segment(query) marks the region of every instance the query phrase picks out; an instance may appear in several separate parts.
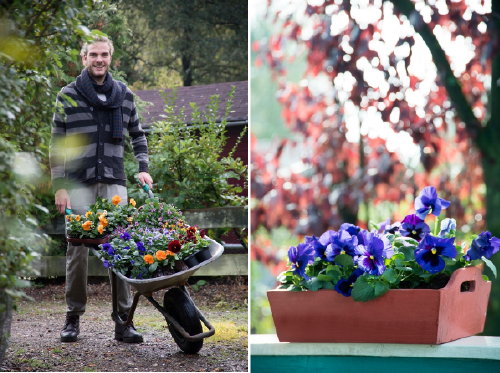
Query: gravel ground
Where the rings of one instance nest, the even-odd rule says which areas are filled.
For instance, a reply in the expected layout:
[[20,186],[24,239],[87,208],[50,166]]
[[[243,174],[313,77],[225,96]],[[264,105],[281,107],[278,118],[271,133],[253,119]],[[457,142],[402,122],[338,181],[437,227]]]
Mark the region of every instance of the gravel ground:
[[[195,283],[190,286],[190,293],[196,305],[216,329],[216,334],[204,340],[204,346],[198,354],[190,355],[183,353],[175,343],[168,330],[163,316],[146,300],[142,296],[133,319],[138,331],[144,335],[144,344],[127,344],[114,340],[114,324],[110,317],[111,307],[110,283],[99,280],[92,281],[89,285],[87,312],[80,319],[80,336],[76,343],[61,343],[58,337],[65,319],[64,281],[57,280],[30,288],[27,292],[34,299],[19,302],[17,311],[13,316],[11,336],[5,359],[0,365],[0,371],[129,371],[133,372],[160,371],[166,372],[231,371],[248,371],[248,340],[247,283],[246,277],[207,279],[207,284],[198,287]],[[161,303],[164,291],[154,293],[155,298]]]

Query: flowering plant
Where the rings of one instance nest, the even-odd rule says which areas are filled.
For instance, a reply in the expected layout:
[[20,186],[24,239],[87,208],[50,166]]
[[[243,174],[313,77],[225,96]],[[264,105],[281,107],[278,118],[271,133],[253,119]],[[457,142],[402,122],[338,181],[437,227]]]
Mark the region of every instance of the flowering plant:
[[[473,237],[469,248],[465,251],[466,245],[462,246],[455,244],[456,220],[449,218],[439,220],[440,212],[449,206],[450,202],[438,197],[435,187],[425,187],[415,201],[415,214],[407,215],[403,220],[392,225],[387,221],[369,231],[348,223],[342,224],[338,231],[328,230],[319,237],[309,236],[296,247],[290,247],[288,254],[290,268],[279,275],[280,288],[297,291],[306,290],[332,289],[347,297],[352,296],[355,301],[367,301],[381,296],[390,289],[407,288],[440,288],[445,286],[452,272],[459,268],[478,264],[483,261],[496,276],[496,269],[489,259],[500,250],[500,240],[487,231]],[[428,215],[436,215],[433,233],[425,220]]]
[[173,205],[162,202],[157,198],[151,198],[146,200],[145,204],[140,207],[135,220],[139,225],[151,227],[158,227],[162,228],[167,227],[173,228],[172,227],[183,221],[184,218],[181,212]]
[[66,221],[67,233],[69,237],[82,239],[91,238],[102,238],[110,234],[118,227],[124,227],[128,225],[133,221],[134,217],[137,213],[136,204],[134,200],[130,199],[129,204],[125,205],[120,205],[121,197],[115,194],[109,202],[107,199],[99,199],[93,204],[89,208],[84,215],[70,214],[66,216]]
[[[177,270],[181,270],[185,268],[181,262],[201,245],[208,246],[210,242],[204,237],[204,233],[194,226],[189,226],[184,222],[182,213],[173,206],[166,205],[171,214],[169,219],[163,220],[159,225],[157,220],[152,220],[151,216],[147,219],[138,219],[124,228],[116,229],[108,243],[99,245],[98,253],[106,268],[113,268],[128,277],[132,278],[143,279],[171,274]],[[140,209],[136,218],[145,210]]]

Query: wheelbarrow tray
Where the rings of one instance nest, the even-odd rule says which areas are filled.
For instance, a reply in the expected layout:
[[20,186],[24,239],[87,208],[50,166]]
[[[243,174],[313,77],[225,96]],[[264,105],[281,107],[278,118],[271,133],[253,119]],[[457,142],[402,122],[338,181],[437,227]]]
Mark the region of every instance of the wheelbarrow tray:
[[[131,285],[137,291],[144,294],[149,294],[159,290],[184,284],[190,276],[191,276],[200,268],[218,259],[223,253],[224,249],[222,245],[215,241],[207,237],[205,238],[210,241],[209,250],[210,250],[211,258],[197,265],[182,271],[166,276],[157,277],[148,279],[132,279],[125,276],[116,270],[112,269],[117,276]],[[98,250],[93,252],[99,257]]]

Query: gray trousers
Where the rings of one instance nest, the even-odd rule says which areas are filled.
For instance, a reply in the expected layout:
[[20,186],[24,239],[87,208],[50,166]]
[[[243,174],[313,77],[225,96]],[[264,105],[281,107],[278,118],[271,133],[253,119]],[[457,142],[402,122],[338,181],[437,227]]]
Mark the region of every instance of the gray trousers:
[[[65,294],[67,306],[67,313],[70,315],[82,315],[85,311],[87,299],[88,254],[88,247],[75,245],[68,243],[66,258],[66,289]],[[127,204],[127,190],[125,186],[109,184],[98,183],[92,185],[74,188],[68,191],[70,196],[71,206],[74,214],[82,215],[88,210],[89,206],[95,202],[97,198],[105,198],[109,200],[115,195],[119,195],[122,199],[121,204]],[[118,313],[123,314],[128,313],[132,303],[132,298],[129,284],[117,277],[117,298]]]

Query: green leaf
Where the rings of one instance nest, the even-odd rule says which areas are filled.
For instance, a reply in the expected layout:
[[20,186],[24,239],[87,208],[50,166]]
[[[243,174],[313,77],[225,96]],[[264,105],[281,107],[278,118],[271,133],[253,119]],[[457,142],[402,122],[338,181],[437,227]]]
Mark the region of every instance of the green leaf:
[[391,268],[389,268],[382,274],[382,278],[391,284],[393,284],[397,282],[398,278],[397,274],[395,270]]
[[335,263],[342,266],[351,266],[353,265],[353,261],[352,257],[346,254],[341,254],[335,257]]
[[368,281],[366,276],[360,276],[353,285],[352,293],[351,294],[352,298],[356,301],[366,302],[367,301],[375,298],[375,286]]
[[497,278],[497,271],[496,267],[492,261],[483,256],[481,258],[483,261],[492,272],[495,278]]
[[313,278],[305,282],[305,284],[306,288],[312,291],[316,291],[320,289],[321,288],[321,284],[318,278]]
[[386,293],[389,289],[389,284],[388,284],[384,281],[377,281],[376,283],[375,281],[374,294],[375,298],[379,297]]
[[155,270],[156,272],[156,270],[158,266],[158,262],[156,262],[152,264],[149,267],[149,272],[153,273]]

